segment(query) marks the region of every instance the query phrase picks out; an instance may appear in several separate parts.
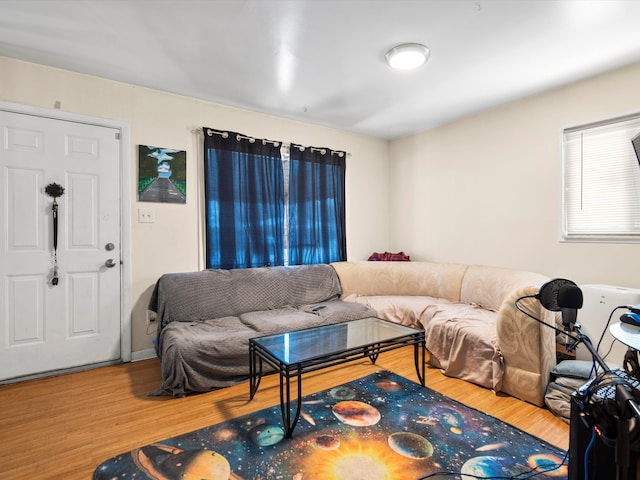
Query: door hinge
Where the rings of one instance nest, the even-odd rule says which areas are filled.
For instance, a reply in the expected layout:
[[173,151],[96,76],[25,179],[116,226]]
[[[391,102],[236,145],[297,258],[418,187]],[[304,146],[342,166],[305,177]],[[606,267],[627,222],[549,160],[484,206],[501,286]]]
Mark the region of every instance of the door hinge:
[[115,138],[116,140],[120,140],[121,135],[119,134],[121,133],[117,132],[115,134]]

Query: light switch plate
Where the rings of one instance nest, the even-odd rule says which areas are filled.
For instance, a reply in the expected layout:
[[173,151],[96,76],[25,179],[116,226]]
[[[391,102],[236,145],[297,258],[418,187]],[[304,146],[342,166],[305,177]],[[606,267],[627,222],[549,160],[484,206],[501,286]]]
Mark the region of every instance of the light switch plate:
[[138,222],[141,223],[154,223],[155,221],[155,213],[153,209],[144,209],[140,208],[139,210],[138,208]]

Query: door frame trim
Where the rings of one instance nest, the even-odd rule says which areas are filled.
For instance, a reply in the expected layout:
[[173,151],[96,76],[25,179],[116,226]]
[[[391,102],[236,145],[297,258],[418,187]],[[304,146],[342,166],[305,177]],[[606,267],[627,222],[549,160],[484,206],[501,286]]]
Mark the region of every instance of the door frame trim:
[[118,130],[120,135],[120,204],[121,267],[120,294],[121,301],[120,308],[120,346],[121,362],[131,362],[132,351],[131,284],[131,256],[130,187],[130,125],[125,122],[73,113],[59,110],[32,106],[9,102],[0,101],[0,110],[19,114],[23,114],[102,127],[110,128]]

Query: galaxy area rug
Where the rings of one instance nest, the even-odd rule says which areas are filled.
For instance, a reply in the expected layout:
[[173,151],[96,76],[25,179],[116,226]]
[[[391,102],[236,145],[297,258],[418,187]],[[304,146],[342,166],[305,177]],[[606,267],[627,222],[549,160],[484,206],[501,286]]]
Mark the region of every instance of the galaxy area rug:
[[568,468],[563,462],[565,452],[540,439],[490,416],[388,371],[381,371],[349,383],[304,397],[300,419],[290,439],[285,439],[279,405],[140,448],[111,458],[98,466],[94,473],[94,480],[128,479],[291,480],[392,480],[432,478],[437,479],[566,479]]

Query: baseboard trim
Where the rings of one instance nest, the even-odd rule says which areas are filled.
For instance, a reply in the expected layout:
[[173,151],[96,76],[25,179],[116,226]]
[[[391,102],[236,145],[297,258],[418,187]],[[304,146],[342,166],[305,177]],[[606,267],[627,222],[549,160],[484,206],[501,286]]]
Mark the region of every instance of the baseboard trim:
[[152,349],[147,349],[139,351],[132,352],[131,356],[131,360],[132,362],[150,359],[153,358],[157,358],[157,355],[155,349],[151,348]]

